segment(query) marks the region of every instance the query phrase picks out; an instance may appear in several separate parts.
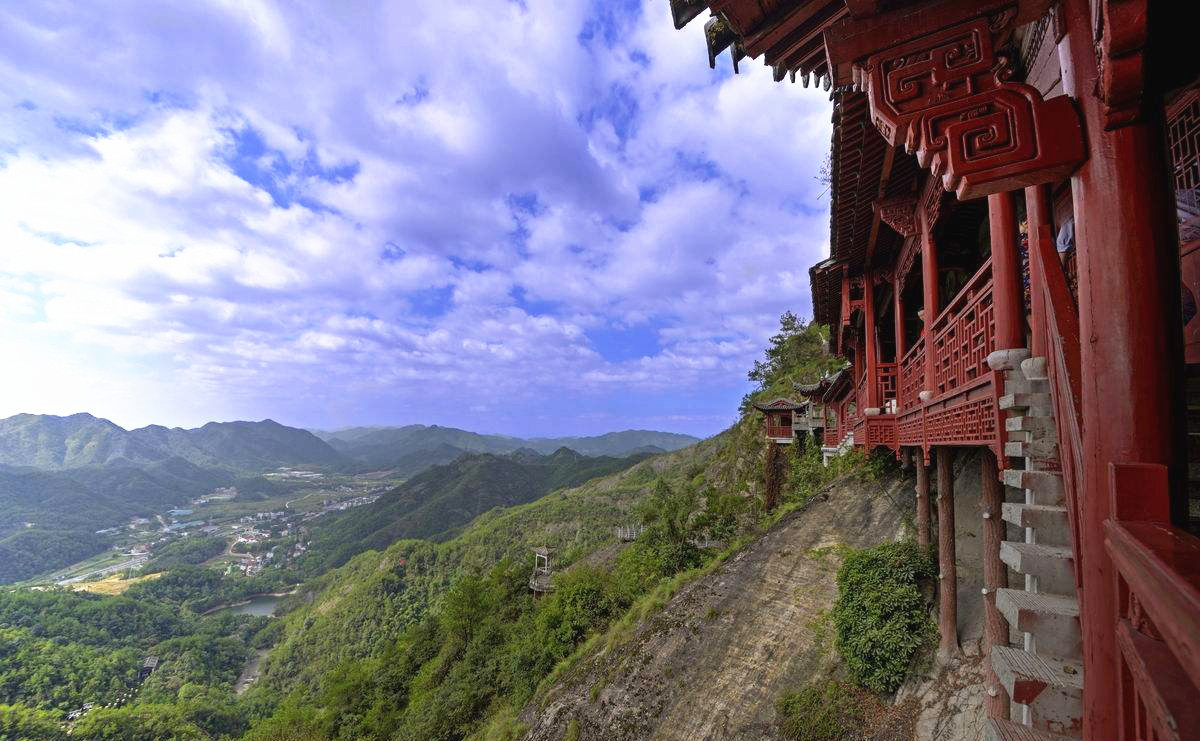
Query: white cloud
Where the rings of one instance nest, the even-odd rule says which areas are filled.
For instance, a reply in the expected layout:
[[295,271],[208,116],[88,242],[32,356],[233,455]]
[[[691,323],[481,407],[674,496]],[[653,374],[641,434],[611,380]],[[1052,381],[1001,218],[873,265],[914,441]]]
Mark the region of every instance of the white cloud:
[[[733,416],[745,371],[785,309],[808,313],[807,267],[827,251],[827,197],[814,177],[828,149],[829,110],[823,94],[771,82],[768,70],[747,62],[738,78],[707,69],[700,25],[674,32],[663,2],[648,0],[643,8],[548,0],[403,7],[259,2],[148,9],[138,2],[103,10],[82,3],[0,9],[0,331],[23,364],[0,369],[0,413],[90,410],[124,423],[196,424],[215,417],[273,417],[300,425],[425,421],[521,433],[608,429],[650,420],[694,432],[713,432]],[[634,359],[610,358],[591,332],[646,332],[658,341]],[[459,412],[464,394],[488,414],[472,425]]]

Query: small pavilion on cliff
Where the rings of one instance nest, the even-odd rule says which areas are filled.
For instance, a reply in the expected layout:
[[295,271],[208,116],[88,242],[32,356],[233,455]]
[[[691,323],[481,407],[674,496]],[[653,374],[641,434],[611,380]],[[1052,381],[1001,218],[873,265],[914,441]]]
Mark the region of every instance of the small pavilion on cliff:
[[777,81],[815,83],[829,91],[832,107],[830,256],[811,268],[814,318],[830,327],[830,349],[850,362],[847,371],[802,393],[825,407],[824,447],[828,455],[850,446],[891,451],[916,463],[918,540],[938,548],[940,659],[959,661],[953,460],[971,448],[982,454],[982,594],[985,623],[987,739],[1200,739],[1200,486],[1200,55],[1194,54],[1194,3],[1096,0],[668,0],[677,29],[708,11],[703,36],[711,65],[728,50],[736,70],[746,57],[765,61]]

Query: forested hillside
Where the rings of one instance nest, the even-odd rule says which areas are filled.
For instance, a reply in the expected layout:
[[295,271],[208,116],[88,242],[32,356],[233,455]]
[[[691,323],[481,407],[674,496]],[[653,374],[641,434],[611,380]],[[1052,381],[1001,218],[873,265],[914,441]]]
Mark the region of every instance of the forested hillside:
[[337,515],[330,515],[314,524],[312,545],[301,563],[306,573],[315,574],[344,563],[353,556],[366,550],[385,548],[395,541],[408,538],[444,539],[479,515],[498,507],[508,507],[532,501],[556,489],[572,486],[631,466],[646,456],[624,458],[586,457],[563,447],[548,457],[526,449],[507,455],[465,454],[451,463],[432,467],[385,494],[372,505]]
[[412,475],[431,465],[451,462],[466,452],[504,454],[524,448],[548,455],[564,446],[582,455],[623,457],[635,453],[673,451],[697,442],[698,438],[682,434],[639,430],[628,430],[587,437],[535,438],[527,439],[498,435],[487,435],[441,426],[410,425],[405,427],[351,428],[335,431],[312,431],[349,459],[369,468],[390,469],[401,475]]

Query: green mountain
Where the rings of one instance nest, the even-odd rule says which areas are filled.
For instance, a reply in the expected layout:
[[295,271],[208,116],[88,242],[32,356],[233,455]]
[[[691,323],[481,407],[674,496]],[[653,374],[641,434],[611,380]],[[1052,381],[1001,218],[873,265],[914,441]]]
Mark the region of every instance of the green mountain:
[[45,470],[56,470],[119,464],[153,464],[177,457],[196,465],[253,471],[259,471],[289,465],[338,465],[344,460],[332,447],[307,431],[284,426],[274,421],[211,423],[195,429],[169,428],[155,425],[132,430],[127,430],[107,420],[82,413],[66,416],[19,414],[0,421],[0,465],[27,466]]
[[588,437],[533,438],[527,439],[497,435],[486,435],[460,429],[438,426],[411,425],[402,427],[359,427],[329,432],[316,430],[312,432],[348,458],[366,467],[394,469],[399,475],[411,475],[432,463],[448,463],[465,452],[504,454],[525,448],[549,455],[563,446],[584,455],[621,457],[636,453],[655,453],[676,450],[698,442],[698,438],[682,434],[641,430],[629,430]]
[[538,499],[553,490],[572,486],[625,469],[646,457],[589,457],[563,447],[546,456],[527,447],[506,455],[487,453],[463,454],[451,463],[430,467],[384,495],[372,505],[329,516],[314,524],[312,543],[304,565],[307,572],[314,574],[346,562],[353,556],[367,550],[385,548],[398,540],[410,538],[445,539],[478,516],[495,508],[509,507]]
[[180,458],[171,458],[141,466],[125,463],[51,471],[0,466],[0,584],[20,580],[70,564],[102,550],[108,542],[95,531],[124,524],[133,516],[147,516],[211,491],[216,487],[237,484],[238,477],[226,470],[200,467]]

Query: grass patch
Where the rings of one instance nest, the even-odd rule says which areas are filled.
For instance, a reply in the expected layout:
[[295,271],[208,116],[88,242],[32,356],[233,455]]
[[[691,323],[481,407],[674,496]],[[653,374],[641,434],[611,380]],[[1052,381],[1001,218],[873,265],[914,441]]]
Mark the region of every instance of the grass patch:
[[850,684],[831,679],[814,683],[800,690],[785,693],[777,700],[776,711],[782,737],[790,741],[837,741],[858,736],[865,728],[867,719],[864,707],[869,706],[872,699],[878,705],[878,699],[863,696],[868,694]]

